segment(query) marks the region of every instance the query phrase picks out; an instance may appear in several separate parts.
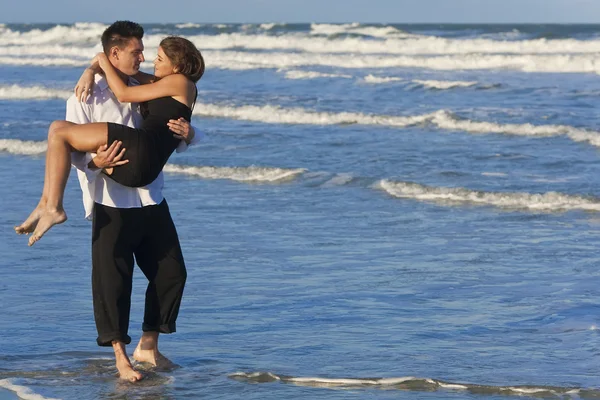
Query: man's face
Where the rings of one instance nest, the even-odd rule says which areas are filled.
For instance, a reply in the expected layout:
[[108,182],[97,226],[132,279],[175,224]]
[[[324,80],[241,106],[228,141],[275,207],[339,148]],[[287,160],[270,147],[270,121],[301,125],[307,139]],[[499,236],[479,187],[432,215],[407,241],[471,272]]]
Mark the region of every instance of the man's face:
[[114,67],[123,73],[130,76],[136,74],[139,70],[141,63],[145,61],[143,53],[144,48],[142,40],[136,38],[132,38],[124,49],[120,49],[117,47],[111,48],[111,55],[109,58]]

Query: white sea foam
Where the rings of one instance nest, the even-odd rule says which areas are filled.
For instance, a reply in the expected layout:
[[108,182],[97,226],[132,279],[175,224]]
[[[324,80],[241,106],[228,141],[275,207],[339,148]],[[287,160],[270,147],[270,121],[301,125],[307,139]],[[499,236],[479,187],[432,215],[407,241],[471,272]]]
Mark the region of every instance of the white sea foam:
[[3,56],[22,57],[31,56],[45,56],[55,58],[62,56],[77,58],[84,58],[90,61],[101,49],[101,45],[89,46],[85,47],[81,46],[57,45],[49,44],[48,45],[28,46],[0,46],[0,55]]
[[0,85],[0,99],[9,99],[13,100],[30,99],[50,99],[54,98],[61,99],[68,99],[73,92],[68,90],[52,89],[40,86],[20,86],[15,84],[15,85],[4,86]]
[[168,164],[163,168],[164,172],[181,174],[200,177],[206,179],[227,179],[244,182],[277,182],[292,179],[306,171],[300,168],[294,169],[275,168],[251,166],[249,167],[221,167],[203,166],[199,167],[189,166],[184,166],[172,164]]
[[36,393],[31,389],[25,386],[14,384],[12,380],[8,379],[0,379],[0,387],[4,388],[13,392],[21,399],[26,400],[59,400],[56,399],[45,397]]
[[[470,54],[435,56],[411,56],[407,55],[395,56],[385,55],[283,52],[258,53],[243,51],[205,50],[207,48],[202,46],[208,67],[232,70],[244,70],[270,68],[279,69],[292,69],[301,67],[318,66],[356,69],[383,68],[396,68],[400,67],[445,70],[506,69],[529,72],[584,73],[600,73],[600,59],[594,54],[571,55],[567,54],[541,55],[524,54],[518,55],[492,55]],[[0,65],[72,66],[87,66],[97,49],[91,45],[83,47],[57,46],[44,44],[43,46],[18,46],[0,47]],[[147,54],[155,54],[159,38],[157,37],[156,43],[149,39],[145,41]],[[153,64],[149,61],[143,64],[143,68],[151,68]]]
[[[216,35],[191,35],[187,37],[203,49],[227,49],[235,47],[243,47],[247,49],[288,50],[323,53],[348,53],[410,55],[462,55],[475,54],[479,56],[489,54],[586,54],[594,55],[600,52],[600,40],[555,39],[511,40],[496,40],[488,38],[463,39],[447,38],[406,33],[392,26],[369,26],[355,23],[351,24],[312,24],[310,33],[292,32],[276,36],[256,33],[252,30],[256,25],[246,25],[248,32],[223,33]],[[78,23],[72,26],[58,25],[46,30],[36,29],[26,32],[13,31],[5,26],[0,28],[0,46],[8,46],[19,45],[28,47],[42,45],[97,45],[106,25],[98,23]],[[165,34],[147,34],[144,39],[145,43],[156,45]],[[188,28],[197,28],[205,25],[192,23],[176,24],[179,29]],[[343,37],[332,39],[331,35],[354,34],[369,36],[367,38],[357,37]],[[258,26],[264,30],[269,31],[279,24],[269,23]],[[227,24],[212,25],[217,28],[228,28]]]
[[332,125],[337,124],[379,125],[399,128],[422,124],[431,124],[441,129],[466,132],[475,134],[496,133],[521,136],[540,137],[565,136],[576,142],[587,142],[600,148],[600,134],[597,132],[565,125],[502,124],[491,122],[479,122],[460,118],[445,109],[426,114],[407,116],[396,116],[372,115],[348,112],[334,113],[309,111],[301,108],[283,108],[271,105],[259,106],[241,106],[237,107],[208,104],[198,104],[193,113],[202,116],[247,120],[265,123],[282,124]]
[[323,78],[341,78],[348,79],[353,77],[351,75],[343,74],[331,74],[314,71],[288,70],[290,71],[285,71],[285,76],[287,79],[300,80],[314,79]]
[[398,67],[421,68],[439,70],[510,69],[526,72],[599,73],[600,73],[600,60],[594,55],[479,55],[475,54],[425,57],[421,56],[389,56],[289,53],[267,53],[258,55],[253,53],[230,51],[212,51],[207,53],[206,57],[212,67],[216,68],[237,70],[267,68],[294,68],[310,66],[323,66],[343,68],[393,68]]
[[264,106],[253,106],[249,105],[237,107],[208,104],[198,104],[194,110],[194,114],[206,116],[247,120],[266,123],[289,124],[325,125],[344,124],[386,125],[391,126],[403,127],[431,121],[435,115],[434,113],[421,115],[402,117],[397,117],[370,115],[346,112],[338,113],[318,112],[310,111],[300,108],[292,108],[284,109],[280,107],[268,105]]
[[45,152],[47,147],[47,141],[25,141],[14,139],[0,139],[0,152],[7,152],[12,154],[23,155],[36,155],[41,154]]
[[5,56],[0,58],[0,65],[13,65],[22,66],[26,65],[39,66],[77,66],[84,67],[89,65],[89,60],[61,57],[21,57]]
[[176,27],[180,29],[193,28],[199,28],[203,25],[200,24],[188,22],[189,23],[176,24]]
[[[561,398],[566,395],[576,395],[581,392],[581,388],[557,387],[496,386],[445,382],[430,378],[407,377],[389,378],[332,378],[310,377],[296,377],[279,375],[269,372],[257,372],[251,373],[237,372],[228,376],[233,379],[248,381],[254,383],[263,383],[280,381],[301,386],[333,388],[338,389],[351,389],[355,390],[361,388],[391,390],[396,389],[421,391],[448,390],[472,391],[479,394],[525,395],[529,394],[538,395],[546,394]],[[585,390],[592,395],[599,395],[598,390]]]
[[[198,177],[205,179],[225,179],[243,182],[280,182],[293,179],[302,174],[306,170],[301,168],[292,169],[252,166],[248,167],[224,167],[202,166],[185,166],[174,164],[168,164],[163,168],[164,172]],[[42,154],[46,151],[47,145],[47,141],[26,141],[15,139],[0,139],[0,152],[5,152],[18,155],[29,155],[29,156]]]
[[484,172],[480,174],[484,176],[497,177],[504,177],[508,175],[506,173],[492,172]]
[[552,192],[538,194],[511,192],[491,192],[477,191],[464,188],[432,187],[409,182],[397,182],[386,180],[380,180],[375,187],[383,190],[394,197],[410,199],[421,201],[428,201],[445,204],[468,204],[497,207],[507,209],[525,209],[534,211],[553,212],[559,212],[571,210],[600,211],[600,199]]
[[[378,125],[395,127],[399,128],[422,124],[430,124],[444,130],[459,131],[477,134],[496,133],[521,136],[540,137],[565,136],[576,142],[587,142],[600,148],[600,134],[597,132],[565,125],[502,124],[494,122],[477,121],[461,118],[446,109],[426,114],[402,116],[371,115],[362,113],[344,112],[340,113],[320,112],[312,111],[301,108],[282,108],[278,106],[267,105],[261,106],[229,106],[199,103],[195,109],[193,114],[213,117],[239,119],[265,123],[284,124],[326,125],[345,124]],[[14,85],[0,87],[0,99],[36,99],[55,98],[66,99],[71,95],[70,91],[33,86],[29,87]]]
[[356,34],[377,37],[386,37],[391,35],[405,37],[420,37],[420,35],[409,34],[401,31],[394,27],[390,26],[365,26],[355,22],[356,23],[344,24],[311,24],[311,34],[314,35],[329,35],[327,36],[342,34]]
[[95,43],[99,42],[100,36],[107,26],[99,23],[77,23],[71,26],[58,25],[46,30],[36,29],[26,32],[20,32],[7,29],[0,31],[0,42],[3,46],[10,45],[27,45],[50,44],[68,44]]
[[403,79],[398,77],[385,77],[375,76],[371,74],[369,74],[363,78],[364,81],[368,83],[372,83],[377,84],[395,82],[403,81]]
[[281,23],[264,23],[259,25],[259,28],[267,31],[272,29],[275,27],[280,26],[284,26],[287,24]]
[[477,85],[477,81],[450,81],[428,80],[413,80],[413,82],[421,85],[427,88],[442,90],[455,88],[460,87],[469,87]]

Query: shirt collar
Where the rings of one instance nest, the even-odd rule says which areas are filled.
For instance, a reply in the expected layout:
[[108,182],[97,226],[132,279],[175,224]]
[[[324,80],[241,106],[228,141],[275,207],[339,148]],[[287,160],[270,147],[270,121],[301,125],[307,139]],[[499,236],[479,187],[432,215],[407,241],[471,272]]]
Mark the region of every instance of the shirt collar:
[[[95,76],[95,83],[98,88],[103,92],[109,89],[108,82],[106,78],[103,75],[97,74]],[[129,76],[128,81],[128,86],[135,86],[139,85],[139,82],[135,79]]]

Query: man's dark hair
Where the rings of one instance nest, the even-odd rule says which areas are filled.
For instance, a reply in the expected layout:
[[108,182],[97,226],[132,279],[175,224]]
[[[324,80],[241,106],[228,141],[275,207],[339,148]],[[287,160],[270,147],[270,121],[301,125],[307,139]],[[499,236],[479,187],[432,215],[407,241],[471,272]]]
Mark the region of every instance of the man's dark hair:
[[103,32],[101,39],[104,53],[108,56],[111,48],[115,46],[119,47],[120,49],[124,49],[132,38],[143,39],[144,31],[141,25],[130,21],[116,21]]

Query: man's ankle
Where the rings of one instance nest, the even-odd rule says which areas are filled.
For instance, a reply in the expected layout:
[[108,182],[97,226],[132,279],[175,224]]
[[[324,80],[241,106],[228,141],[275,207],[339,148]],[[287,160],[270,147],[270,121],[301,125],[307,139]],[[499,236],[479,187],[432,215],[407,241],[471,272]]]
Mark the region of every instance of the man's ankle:
[[137,348],[141,350],[156,350],[158,346],[158,342],[159,332],[149,331],[143,333],[138,344]]

